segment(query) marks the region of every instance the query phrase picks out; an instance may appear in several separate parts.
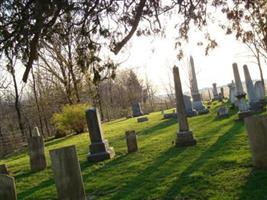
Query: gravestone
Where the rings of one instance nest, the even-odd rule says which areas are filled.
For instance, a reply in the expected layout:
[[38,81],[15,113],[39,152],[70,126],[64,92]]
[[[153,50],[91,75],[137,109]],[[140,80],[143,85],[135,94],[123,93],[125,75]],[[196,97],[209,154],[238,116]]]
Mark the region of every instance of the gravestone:
[[233,69],[235,81],[236,89],[236,97],[238,100],[238,106],[239,110],[238,114],[239,120],[243,120],[244,118],[250,116],[251,114],[251,110],[250,112],[249,107],[245,100],[246,94],[243,90],[243,88],[239,73],[237,64],[235,63],[233,63]]
[[14,178],[10,176],[4,174],[0,174],[0,200],[17,200],[17,198],[15,182]]
[[138,151],[137,138],[136,134],[134,130],[130,131],[126,131],[125,136],[126,134],[126,139],[128,151],[128,153],[130,153]]
[[219,118],[228,117],[229,115],[229,111],[225,106],[221,106],[217,111],[217,117]]
[[7,165],[5,164],[1,164],[0,167],[0,174],[4,174],[8,175],[9,173],[7,167]]
[[165,113],[163,116],[164,119],[169,119],[173,118],[177,119],[177,113]]
[[213,86],[212,90],[214,99],[216,99],[217,101],[218,95],[219,97],[217,90],[217,85],[218,84],[214,83],[211,85]]
[[193,109],[197,111],[197,113],[201,114],[205,114],[209,112],[208,111],[206,107],[203,104],[202,99],[201,101],[201,96],[199,92],[197,80],[195,70],[193,57],[191,56],[190,55],[189,66],[189,74],[190,87],[191,95],[193,100],[192,105],[193,105]]
[[143,114],[140,104],[141,103],[133,103],[132,106],[132,116],[135,117],[142,116]]
[[214,83],[211,85],[213,86],[212,90],[213,94],[213,100],[216,100],[221,101],[222,100],[222,96],[218,94],[217,85],[218,84]]
[[255,112],[260,111],[262,110],[262,106],[257,97],[256,94],[254,87],[253,82],[250,75],[247,65],[244,65],[243,67],[245,78],[246,85],[248,97],[248,99],[250,110],[257,111]]
[[60,200],[86,200],[86,199],[80,166],[76,152],[76,149],[74,145],[70,146],[69,146],[58,149],[54,149],[49,151],[51,159],[51,164],[55,180],[56,187],[57,191],[57,198]]
[[265,88],[263,86],[262,81],[256,81],[254,87],[255,92],[256,96],[261,103],[264,104],[266,103],[265,98],[265,90],[264,92]]
[[254,166],[258,168],[267,168],[267,125],[266,127],[267,121],[267,115],[263,115],[265,116],[252,116],[245,119],[245,123],[248,135],[249,143],[251,149],[253,161]]
[[196,140],[194,139],[192,131],[190,131],[188,122],[185,110],[185,105],[183,99],[183,94],[178,67],[174,66],[173,68],[174,82],[175,89],[176,105],[177,115],[178,113],[179,130],[177,131],[176,138],[176,147],[180,147],[196,145]]
[[230,102],[232,105],[233,106],[238,106],[237,102],[236,93],[236,87],[234,82],[232,81],[229,85],[228,83],[229,91],[229,98]]
[[110,147],[107,140],[105,140],[101,125],[100,118],[99,114],[96,108],[92,108],[87,110],[86,111],[86,117],[91,143],[89,147],[90,151],[90,152],[87,157],[88,161],[96,161],[96,162],[105,160],[113,158],[115,155],[115,153],[112,147]]
[[44,147],[44,142],[42,136],[34,136],[28,138],[28,143],[30,162],[30,166],[32,171],[37,171],[44,170],[46,167],[46,161]]
[[223,87],[220,88],[221,94],[221,98],[225,98],[224,89]]
[[138,119],[137,117],[137,122],[140,123],[145,122],[149,120],[147,117],[139,117]]
[[183,101],[184,99],[186,113],[188,117],[195,116],[197,115],[197,111],[193,109],[192,103],[191,101],[191,97],[186,95],[183,95]]

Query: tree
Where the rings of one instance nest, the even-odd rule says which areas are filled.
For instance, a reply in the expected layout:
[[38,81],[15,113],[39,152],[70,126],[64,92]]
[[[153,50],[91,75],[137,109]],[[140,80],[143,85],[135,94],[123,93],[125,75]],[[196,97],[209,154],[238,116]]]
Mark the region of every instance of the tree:
[[[236,34],[237,39],[241,38],[249,41],[251,37],[257,36],[257,40],[262,49],[266,52],[267,41],[266,6],[265,0],[257,0],[253,1],[247,0],[234,1],[222,0],[203,1],[199,0],[172,0],[168,1],[154,0],[142,0],[138,1],[132,0],[94,0],[90,1],[84,0],[56,0],[34,1],[30,0],[20,1],[15,1],[3,0],[0,4],[0,52],[15,50],[16,58],[21,60],[26,67],[23,80],[26,81],[31,68],[38,58],[39,52],[43,47],[41,42],[48,42],[53,34],[57,33],[63,36],[67,34],[69,29],[64,29],[62,24],[67,25],[75,30],[74,34],[80,39],[81,49],[90,49],[91,56],[84,54],[82,50],[80,56],[82,65],[89,65],[93,62],[97,61],[96,59],[103,48],[108,48],[117,55],[135,33],[138,35],[148,35],[164,31],[164,26],[162,29],[161,18],[165,13],[179,16],[179,21],[176,26],[178,31],[177,37],[184,40],[188,40],[188,32],[193,25],[201,29],[208,24],[208,18],[217,14],[209,8],[218,8],[224,13],[230,23],[230,26],[225,26],[228,34],[231,32]],[[216,47],[217,43],[207,33],[207,43],[206,53],[212,48]],[[246,29],[247,24],[251,25],[254,31]],[[100,76],[96,68],[93,74],[97,77]],[[179,51],[178,59],[182,56],[182,51]],[[181,41],[177,41],[177,46],[181,45]]]
[[20,95],[15,72],[16,59],[15,54],[14,56],[13,52],[6,52],[5,57],[6,55],[7,61],[7,65],[6,63],[7,70],[10,74],[11,75],[14,89],[14,106],[17,114],[17,118],[19,127],[20,130],[22,135],[24,136],[25,134],[22,117],[22,114],[20,102]]

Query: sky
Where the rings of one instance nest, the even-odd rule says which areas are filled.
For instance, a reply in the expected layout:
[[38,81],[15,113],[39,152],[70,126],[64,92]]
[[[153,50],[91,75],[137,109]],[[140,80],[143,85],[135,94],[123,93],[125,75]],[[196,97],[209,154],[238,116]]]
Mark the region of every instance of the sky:
[[[208,56],[205,56],[205,52],[203,48],[197,46],[194,40],[187,45],[185,49],[186,53],[185,58],[179,62],[176,58],[177,51],[174,50],[173,40],[167,39],[154,39],[153,42],[146,38],[134,38],[131,42],[131,49],[121,57],[126,61],[121,64],[121,68],[131,68],[138,74],[140,78],[144,79],[147,77],[157,89],[159,93],[165,93],[165,88],[169,86],[169,82],[173,83],[172,74],[172,67],[176,64],[179,68],[184,91],[190,90],[189,89],[188,65],[187,60],[190,54],[193,56],[199,89],[213,86],[212,83],[217,83],[218,86],[228,84],[234,79],[232,67],[232,63],[236,62],[239,68],[239,72],[242,80],[244,80],[243,67],[244,63],[248,65],[252,79],[260,79],[259,69],[258,68],[253,57],[249,56],[251,53],[245,45],[240,42],[236,41],[234,37],[230,36],[225,36],[224,33],[217,33],[216,39],[218,46],[210,52]],[[266,75],[266,68],[263,64],[263,71]]]
[[[174,29],[174,24],[170,20],[165,38],[153,37],[140,37],[134,36],[126,48],[128,49],[118,55],[114,60],[124,61],[119,68],[129,68],[134,70],[140,78],[144,79],[148,78],[160,94],[166,93],[166,89],[170,83],[173,84],[172,73],[172,67],[176,64],[179,68],[184,91],[189,91],[188,63],[188,59],[191,54],[194,58],[195,68],[199,89],[203,88],[212,87],[212,83],[217,83],[217,86],[227,85],[229,83],[234,79],[232,67],[232,63],[236,62],[238,65],[241,78],[244,81],[243,65],[247,63],[252,79],[256,80],[260,79],[259,69],[255,62],[255,59],[246,45],[236,40],[233,35],[226,35],[220,27],[216,24],[210,24],[208,28],[212,38],[214,38],[219,45],[214,49],[212,49],[207,57],[205,54],[204,46],[198,46],[197,43],[204,37],[202,32],[195,30],[191,31],[189,37],[189,42],[184,47],[185,56],[182,61],[178,61],[176,57],[178,50],[173,49],[177,30]],[[267,70],[263,62],[263,73],[266,74]]]

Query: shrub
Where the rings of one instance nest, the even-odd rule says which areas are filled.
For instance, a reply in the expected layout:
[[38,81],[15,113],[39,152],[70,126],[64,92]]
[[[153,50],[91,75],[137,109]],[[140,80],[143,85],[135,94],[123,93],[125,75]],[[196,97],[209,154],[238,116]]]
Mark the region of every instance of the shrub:
[[65,105],[60,113],[55,113],[52,118],[53,123],[55,126],[57,133],[66,134],[68,134],[70,132],[74,132],[77,134],[83,133],[84,132],[86,128],[86,124],[85,111],[88,106],[87,104],[77,104],[73,105]]

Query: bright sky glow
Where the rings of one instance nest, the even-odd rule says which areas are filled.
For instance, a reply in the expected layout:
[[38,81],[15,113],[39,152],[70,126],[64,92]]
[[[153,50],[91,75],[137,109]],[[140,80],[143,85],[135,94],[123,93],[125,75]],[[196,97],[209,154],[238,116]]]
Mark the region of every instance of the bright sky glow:
[[[210,51],[209,55],[205,56],[204,46],[197,46],[197,44],[202,37],[202,33],[198,32],[191,33],[189,43],[184,47],[185,57],[181,62],[176,59],[177,50],[174,49],[174,38],[175,30],[169,31],[165,39],[159,38],[135,37],[131,39],[131,44],[127,46],[130,48],[119,55],[120,60],[127,60],[121,64],[121,68],[127,67],[133,69],[143,78],[147,77],[156,87],[159,93],[166,93],[164,88],[168,87],[170,81],[173,82],[172,75],[172,68],[175,63],[179,67],[184,91],[189,91],[188,65],[187,60],[190,54],[193,56],[196,70],[199,88],[211,87],[213,83],[217,83],[218,86],[228,84],[234,79],[232,67],[232,62],[237,62],[242,81],[244,81],[243,67],[244,63],[248,65],[252,79],[256,80],[260,79],[259,70],[254,58],[249,50],[245,45],[238,41],[231,35],[226,36],[220,28],[216,26],[210,26],[212,38],[215,38],[218,44],[218,47]],[[262,63],[264,74],[266,74],[265,63]]]

